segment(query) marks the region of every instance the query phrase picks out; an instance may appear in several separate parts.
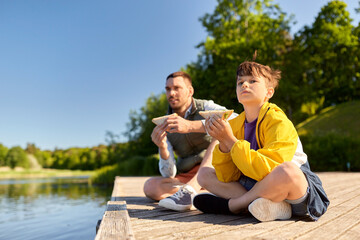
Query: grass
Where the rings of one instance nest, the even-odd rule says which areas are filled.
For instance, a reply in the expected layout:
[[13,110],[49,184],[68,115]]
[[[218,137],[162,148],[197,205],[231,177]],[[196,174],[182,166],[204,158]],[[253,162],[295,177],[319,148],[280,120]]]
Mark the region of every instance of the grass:
[[94,173],[94,171],[90,171],[70,170],[48,169],[26,169],[18,168],[12,169],[4,167],[0,169],[0,179],[14,179],[35,178],[60,177],[84,176],[92,176]]
[[356,138],[359,138],[360,134],[360,101],[352,101],[349,102],[326,108],[316,115],[297,125],[296,127],[300,136],[310,134],[318,135],[318,136],[330,133],[333,133]]

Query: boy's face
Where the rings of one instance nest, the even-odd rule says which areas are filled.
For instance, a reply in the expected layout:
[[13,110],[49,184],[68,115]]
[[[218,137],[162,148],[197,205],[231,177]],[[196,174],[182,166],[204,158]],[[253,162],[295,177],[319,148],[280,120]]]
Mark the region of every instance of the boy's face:
[[242,76],[237,78],[236,90],[238,101],[245,106],[261,106],[273,96],[274,92],[274,88],[267,86],[265,77],[259,76],[258,77],[252,76]]

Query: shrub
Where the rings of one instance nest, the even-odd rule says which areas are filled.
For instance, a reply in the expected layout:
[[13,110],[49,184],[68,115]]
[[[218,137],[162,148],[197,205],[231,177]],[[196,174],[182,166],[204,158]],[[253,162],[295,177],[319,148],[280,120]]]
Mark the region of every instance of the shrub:
[[[317,136],[309,134],[301,137],[301,140],[303,145],[304,151],[308,156],[309,162],[312,170],[317,171],[345,171],[349,170],[354,171],[360,171],[360,138],[356,138],[349,136],[345,136],[334,133],[329,133],[329,134]],[[348,166],[350,167],[348,170]]]
[[157,154],[145,157],[143,156],[133,156],[126,160],[111,166],[106,166],[96,171],[94,175],[90,180],[93,183],[109,184],[113,184],[116,176],[150,176],[159,174],[158,167],[158,158]]
[[30,166],[30,164],[25,152],[20,146],[17,146],[10,148],[5,158],[5,160],[6,164],[12,168],[18,167],[29,168]]

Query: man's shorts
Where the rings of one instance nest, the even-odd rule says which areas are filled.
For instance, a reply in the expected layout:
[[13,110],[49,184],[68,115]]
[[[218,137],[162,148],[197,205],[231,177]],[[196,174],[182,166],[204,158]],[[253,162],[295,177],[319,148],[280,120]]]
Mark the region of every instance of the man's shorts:
[[189,171],[184,173],[181,173],[175,176],[175,180],[176,179],[185,184],[191,180],[196,174],[198,171],[200,167],[200,164],[198,164]]

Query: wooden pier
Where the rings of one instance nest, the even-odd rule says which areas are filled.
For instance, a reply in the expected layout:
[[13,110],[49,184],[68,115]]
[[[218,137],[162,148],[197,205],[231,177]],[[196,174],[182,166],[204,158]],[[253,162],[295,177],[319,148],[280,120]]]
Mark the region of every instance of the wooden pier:
[[97,233],[96,240],[111,239],[186,239],[229,239],[233,240],[238,239],[327,239],[341,239],[345,240],[354,239],[360,239],[360,173],[328,172],[330,173],[318,173],[330,201],[330,205],[327,212],[316,223],[305,219],[293,218],[288,220],[267,222],[258,222],[251,214],[232,216],[208,214],[204,214],[197,210],[193,210],[185,212],[175,212],[158,207],[157,203],[146,198],[143,193],[142,188],[147,177],[116,177],[111,200],[108,204]]

